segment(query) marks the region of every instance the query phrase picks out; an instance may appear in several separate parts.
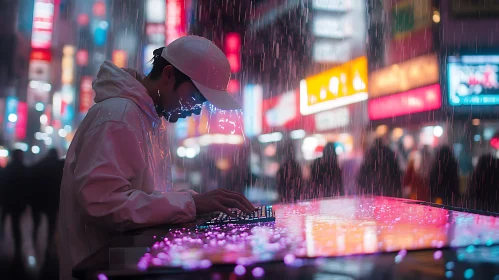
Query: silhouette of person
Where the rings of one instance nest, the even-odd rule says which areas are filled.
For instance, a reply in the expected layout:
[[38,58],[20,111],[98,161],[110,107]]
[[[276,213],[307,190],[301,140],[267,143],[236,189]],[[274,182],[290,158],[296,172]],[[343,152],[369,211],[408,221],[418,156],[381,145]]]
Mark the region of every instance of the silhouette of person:
[[363,162],[359,170],[357,181],[359,187],[359,191],[363,194],[378,195],[385,196],[400,197],[402,192],[402,176],[396,156],[396,155],[390,148],[383,144],[381,139],[377,139],[371,148],[367,152]]
[[16,262],[22,259],[22,247],[21,224],[20,226],[21,217],[25,210],[27,202],[26,191],[26,182],[25,178],[26,172],[26,167],[24,164],[24,151],[17,149],[12,152],[11,160],[3,171],[1,180],[3,184],[1,196],[4,198],[2,215],[0,219],[2,227],[2,233],[5,223],[5,219],[8,214],[10,214],[12,222],[12,227],[14,243],[14,259]]
[[453,153],[450,147],[446,146],[443,146],[437,149],[430,171],[429,177],[430,195],[431,202],[441,202],[445,204],[456,202],[459,196],[459,175],[458,164],[454,157]]
[[344,194],[343,185],[342,171],[339,165],[334,143],[328,143],[324,148],[322,157],[314,160],[311,167],[313,191],[311,189],[313,198],[327,197]]
[[301,193],[301,188],[302,174],[301,167],[297,161],[296,162],[294,147],[291,142],[287,142],[283,144],[282,154],[284,159],[276,175],[276,179],[277,187],[279,195],[281,201],[286,202],[290,202],[294,201],[300,197]]
[[42,214],[47,215],[48,225],[47,248],[51,245],[55,233],[59,202],[59,194],[62,177],[63,165],[60,160],[56,149],[49,149],[47,156],[37,163],[29,168],[29,176],[30,184],[28,185],[29,191],[29,204],[31,207],[33,215],[33,229],[32,236],[35,249],[37,248],[37,238]]
[[499,207],[497,202],[499,199],[499,159],[495,158],[491,155],[482,155],[479,160],[475,169],[470,179],[470,183],[468,189],[468,194],[471,201],[471,205],[481,210],[490,211],[499,211]]

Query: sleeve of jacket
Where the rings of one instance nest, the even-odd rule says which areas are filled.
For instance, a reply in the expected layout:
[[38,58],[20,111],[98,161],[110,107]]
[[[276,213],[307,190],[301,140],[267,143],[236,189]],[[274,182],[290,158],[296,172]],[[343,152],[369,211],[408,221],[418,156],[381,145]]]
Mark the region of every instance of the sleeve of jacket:
[[116,122],[106,122],[94,128],[86,133],[80,151],[78,161],[74,170],[74,189],[77,200],[83,210],[84,215],[91,221],[111,230],[123,231],[165,223],[181,223],[193,220],[196,214],[195,206],[191,192],[163,192],[155,191],[148,193],[138,189],[132,189],[130,182],[147,171],[144,155],[140,147],[140,142],[133,130],[122,123]]

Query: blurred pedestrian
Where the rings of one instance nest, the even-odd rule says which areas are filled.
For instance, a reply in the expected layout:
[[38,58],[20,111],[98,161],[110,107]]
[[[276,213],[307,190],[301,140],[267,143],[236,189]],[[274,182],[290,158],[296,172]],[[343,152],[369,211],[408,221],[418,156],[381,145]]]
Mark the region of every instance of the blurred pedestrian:
[[324,148],[322,157],[321,157],[313,161],[311,168],[311,183],[312,189],[308,193],[314,198],[329,197],[333,196],[344,195],[342,171],[339,165],[338,158],[335,149],[335,143],[328,143]]
[[28,186],[29,204],[31,208],[33,216],[33,230],[32,235],[34,247],[37,250],[37,239],[42,215],[46,215],[48,222],[47,249],[53,244],[52,242],[55,234],[59,200],[60,187],[62,176],[63,166],[56,149],[50,149],[46,157],[29,168],[29,182]]
[[432,162],[429,176],[430,196],[430,201],[441,204],[449,204],[454,205],[460,200],[459,187],[459,177],[458,164],[450,147],[446,146],[439,147]]
[[367,152],[364,158],[364,160],[359,170],[357,181],[360,193],[366,195],[375,195],[382,196],[401,197],[402,191],[402,176],[396,156],[396,155],[390,148],[383,144],[381,139],[377,139],[371,148]]
[[3,209],[0,220],[1,226],[1,231],[2,235],[4,232],[6,216],[10,214],[11,218],[12,230],[14,242],[14,261],[19,262],[22,258],[22,247],[21,222],[21,215],[26,211],[27,202],[26,171],[27,169],[24,163],[24,151],[17,149],[12,152],[11,160],[3,171],[0,181],[2,182],[1,195],[3,201],[2,205]]
[[294,147],[292,143],[286,141],[282,147],[282,153],[280,153],[283,159],[279,169],[276,175],[277,190],[279,195],[280,202],[292,202],[297,200],[301,198],[302,194],[302,172],[300,164],[296,161]]
[[470,183],[468,189],[469,201],[472,207],[481,210],[499,212],[499,160],[491,155],[484,155],[481,156],[473,173],[470,179]]
[[415,151],[410,155],[406,172],[404,178],[403,185],[409,187],[409,198],[412,199],[424,201],[429,201],[430,197],[429,188],[429,174],[431,165],[428,163],[432,163],[430,148],[425,145],[421,151]]

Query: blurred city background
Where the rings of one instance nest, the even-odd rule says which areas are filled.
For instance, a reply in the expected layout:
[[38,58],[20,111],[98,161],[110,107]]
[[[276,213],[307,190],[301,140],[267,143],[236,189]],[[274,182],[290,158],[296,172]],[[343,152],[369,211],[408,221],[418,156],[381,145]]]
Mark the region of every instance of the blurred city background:
[[[227,89],[243,106],[242,112],[222,112],[207,105],[202,114],[168,125],[174,166],[173,177],[177,187],[202,191],[223,187],[245,193],[254,201],[288,201],[340,194],[380,194],[417,199],[489,211],[497,202],[498,173],[499,141],[499,36],[493,33],[499,29],[499,1],[435,0],[254,0],[227,1],[217,0],[2,0],[0,8],[0,167],[6,168],[18,154],[23,154],[23,166],[29,168],[65,155],[79,124],[93,103],[92,81],[103,61],[109,60],[121,67],[135,68],[148,75],[153,50],[187,34],[203,36],[215,42],[229,59],[233,75]],[[26,262],[34,267],[39,266],[33,253],[26,253]],[[12,241],[0,241],[4,252],[12,252]],[[42,227],[49,236],[50,218],[42,218]],[[291,166],[296,172],[290,177],[283,172],[283,166]],[[57,205],[56,194],[45,201]],[[9,223],[0,229],[9,236]],[[330,189],[315,186],[336,185]]]

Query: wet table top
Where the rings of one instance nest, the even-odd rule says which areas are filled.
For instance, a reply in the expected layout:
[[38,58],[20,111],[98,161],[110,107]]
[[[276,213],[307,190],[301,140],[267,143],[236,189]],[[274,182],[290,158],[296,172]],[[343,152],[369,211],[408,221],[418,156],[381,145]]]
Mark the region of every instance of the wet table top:
[[273,206],[277,221],[269,223],[200,227],[206,219],[201,219],[189,224],[173,226],[159,226],[117,236],[105,247],[79,264],[74,270],[74,276],[80,279],[117,279],[125,276],[140,279],[172,278],[193,279],[244,279],[249,278],[329,279],[333,276],[340,276],[344,279],[442,279],[490,279],[499,280],[499,217],[492,213],[471,213],[461,210],[408,200],[382,197],[346,197]]

